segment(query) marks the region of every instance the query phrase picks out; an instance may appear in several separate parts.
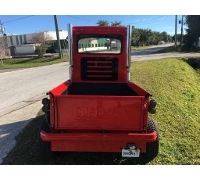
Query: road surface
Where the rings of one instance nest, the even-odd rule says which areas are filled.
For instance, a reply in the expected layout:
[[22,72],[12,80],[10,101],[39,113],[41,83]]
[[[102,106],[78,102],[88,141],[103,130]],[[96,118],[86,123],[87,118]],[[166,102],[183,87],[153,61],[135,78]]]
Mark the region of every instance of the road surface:
[[148,55],[156,52],[170,46],[173,46],[173,43],[167,43],[169,44],[164,44],[160,45],[152,46],[142,49],[134,51],[131,52],[131,56],[136,57],[134,56]]
[[69,64],[67,63],[62,63],[58,64],[41,67],[31,68],[19,70],[8,72],[0,73],[0,103],[1,101],[0,108],[0,117],[12,111],[20,108],[25,105],[30,104],[29,101],[34,100],[43,95],[52,88],[56,87],[58,85],[64,81],[68,79],[69,75]]
[[166,44],[157,46],[151,46],[151,47],[131,52],[131,60],[132,62],[144,60],[150,60],[166,58],[173,57],[200,57],[200,53],[159,53],[154,54],[155,52],[163,49],[169,46],[173,46],[173,43],[168,43],[170,44]]

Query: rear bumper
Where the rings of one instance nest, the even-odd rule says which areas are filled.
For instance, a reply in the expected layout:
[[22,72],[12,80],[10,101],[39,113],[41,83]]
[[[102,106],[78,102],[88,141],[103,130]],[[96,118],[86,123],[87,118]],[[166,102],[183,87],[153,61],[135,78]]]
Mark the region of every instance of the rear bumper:
[[40,135],[42,140],[44,141],[51,142],[51,150],[54,151],[71,151],[98,152],[121,152],[122,148],[126,147],[127,143],[135,143],[137,148],[139,148],[141,152],[146,152],[146,142],[153,142],[157,139],[157,135],[156,131],[155,131],[151,133],[107,133],[103,134],[99,133],[47,133],[41,130]]

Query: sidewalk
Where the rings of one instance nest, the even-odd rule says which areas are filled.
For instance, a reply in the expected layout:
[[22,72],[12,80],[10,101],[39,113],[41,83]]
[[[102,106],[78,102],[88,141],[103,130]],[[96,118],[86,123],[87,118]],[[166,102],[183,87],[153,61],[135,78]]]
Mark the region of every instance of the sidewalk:
[[11,150],[12,150],[16,143],[15,137],[22,131],[29,122],[35,118],[42,107],[42,104],[40,99],[39,101],[33,102],[27,106],[12,112],[4,115],[0,117],[0,164],[1,164],[3,160]]

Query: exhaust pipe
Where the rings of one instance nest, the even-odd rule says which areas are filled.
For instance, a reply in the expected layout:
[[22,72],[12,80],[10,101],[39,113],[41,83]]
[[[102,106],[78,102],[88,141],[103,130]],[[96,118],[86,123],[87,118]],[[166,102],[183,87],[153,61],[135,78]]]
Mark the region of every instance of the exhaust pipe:
[[73,52],[72,54],[73,50],[73,41],[72,36],[73,38],[72,28],[72,24],[68,24],[68,45],[69,53],[68,51],[69,55],[69,61],[70,65],[73,65]]
[[130,73],[131,59],[131,47],[132,33],[132,27],[133,26],[129,25],[127,27],[127,53],[126,51],[127,55],[127,59],[126,64],[128,73],[127,74],[127,81],[130,81]]

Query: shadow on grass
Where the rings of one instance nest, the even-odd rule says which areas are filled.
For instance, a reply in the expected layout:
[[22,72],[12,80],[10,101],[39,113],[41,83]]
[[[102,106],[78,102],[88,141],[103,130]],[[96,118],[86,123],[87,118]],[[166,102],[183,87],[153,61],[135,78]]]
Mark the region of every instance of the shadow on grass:
[[37,155],[37,141],[39,133],[39,130],[40,124],[44,118],[44,115],[41,115],[31,121],[16,138],[16,142],[17,141],[15,146],[3,160],[2,165],[124,165],[122,164],[131,165],[141,164],[143,163],[138,162],[138,158],[134,159],[130,158],[123,158],[121,157],[121,153],[100,153],[70,152],[55,152],[53,156],[47,159],[41,158]]
[[23,64],[30,63],[31,61],[31,63],[35,61],[35,60],[39,58],[30,58],[28,59],[16,60],[12,61],[15,62],[12,64]]
[[182,60],[189,64],[192,68],[196,70],[200,69],[200,58],[190,57],[192,58],[182,58]]
[[36,63],[45,63],[54,61],[59,59],[59,57],[54,57],[52,58],[33,58],[22,60],[16,61],[15,64],[21,64]]

